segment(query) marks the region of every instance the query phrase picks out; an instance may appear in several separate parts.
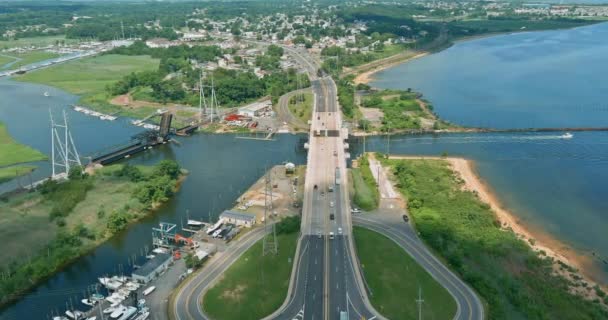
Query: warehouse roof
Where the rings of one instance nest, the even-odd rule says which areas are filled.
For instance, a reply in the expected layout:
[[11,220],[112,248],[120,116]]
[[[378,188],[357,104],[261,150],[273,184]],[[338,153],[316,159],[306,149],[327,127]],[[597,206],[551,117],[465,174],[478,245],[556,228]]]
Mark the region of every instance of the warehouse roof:
[[147,261],[144,265],[137,269],[133,271],[133,275],[141,276],[142,277],[146,277],[150,274],[154,272],[160,266],[167,262],[167,260],[171,259],[172,257],[170,254],[160,253],[153,258]]
[[255,215],[248,213],[238,212],[226,210],[220,216],[220,218],[223,218],[240,220],[252,222],[255,221],[256,217]]

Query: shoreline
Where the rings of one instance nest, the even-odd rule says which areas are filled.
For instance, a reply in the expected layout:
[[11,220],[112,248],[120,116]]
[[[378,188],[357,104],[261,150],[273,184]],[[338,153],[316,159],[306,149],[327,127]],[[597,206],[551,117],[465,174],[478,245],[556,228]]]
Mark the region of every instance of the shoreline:
[[[390,159],[415,160],[443,160],[448,162],[454,173],[458,174],[463,181],[463,188],[476,194],[482,202],[488,204],[498,220],[503,230],[510,230],[530,246],[533,251],[539,253],[543,251],[547,257],[553,258],[556,264],[560,262],[575,268],[585,281],[592,286],[598,285],[606,290],[606,285],[601,283],[593,271],[593,261],[588,257],[581,254],[564,242],[539,228],[525,224],[518,216],[504,206],[495,192],[489,184],[480,177],[476,169],[475,161],[460,157],[418,156],[389,156]],[[571,280],[572,276],[567,272],[560,272],[559,268],[553,270]],[[583,295],[588,296],[590,292],[582,291],[576,291]]]
[[[374,80],[374,74],[392,67],[393,67],[428,55],[432,53],[428,51],[424,51],[417,53],[412,56],[406,57],[403,59],[398,59],[397,61],[393,61],[383,64],[381,63],[379,66],[373,67],[369,70],[360,73],[356,75],[353,81],[354,85],[361,84],[367,84]],[[392,57],[388,57],[388,59]]]

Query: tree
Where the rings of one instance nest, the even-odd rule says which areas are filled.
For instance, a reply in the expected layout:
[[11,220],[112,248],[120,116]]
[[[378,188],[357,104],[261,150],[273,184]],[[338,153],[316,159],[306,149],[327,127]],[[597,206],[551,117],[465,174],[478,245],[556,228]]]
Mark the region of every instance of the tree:
[[267,49],[267,54],[273,56],[277,57],[281,57],[282,56],[284,52],[283,48],[276,45],[269,45]]
[[84,172],[82,167],[80,166],[74,166],[72,167],[71,167],[68,173],[68,179],[71,180],[80,180],[86,177],[86,175]]
[[161,160],[158,165],[156,165],[154,173],[156,175],[163,176],[167,176],[171,178],[172,179],[176,179],[180,176],[181,170],[179,165],[176,161],[170,160]]

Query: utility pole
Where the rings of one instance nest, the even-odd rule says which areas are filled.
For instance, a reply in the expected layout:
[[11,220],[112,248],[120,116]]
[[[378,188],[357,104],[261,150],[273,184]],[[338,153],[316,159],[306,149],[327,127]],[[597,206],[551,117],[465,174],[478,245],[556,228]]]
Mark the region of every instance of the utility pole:
[[270,253],[275,255],[278,254],[278,244],[276,236],[276,230],[274,222],[271,226],[272,230],[269,231],[268,220],[269,216],[268,212],[270,211],[270,215],[272,215],[272,188],[271,173],[272,169],[267,171],[265,179],[265,190],[264,194],[265,198],[264,221],[264,229],[265,229],[263,241],[263,257]]
[[421,320],[422,318],[422,303],[425,301],[422,299],[421,288],[420,286],[419,288],[419,296],[416,302],[418,306],[418,320]]
[[388,124],[387,137],[387,146],[386,157],[388,158],[390,154],[390,123]]
[[123,22],[121,19],[121,24],[122,40],[126,39],[125,38],[125,35]]

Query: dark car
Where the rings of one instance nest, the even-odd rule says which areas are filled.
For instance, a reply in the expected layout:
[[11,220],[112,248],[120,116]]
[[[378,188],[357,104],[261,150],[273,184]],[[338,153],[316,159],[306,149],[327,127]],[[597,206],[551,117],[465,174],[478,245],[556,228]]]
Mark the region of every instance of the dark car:
[[330,215],[330,220],[334,220],[335,217],[333,213],[331,214]]
[[402,216],[404,221],[407,222],[409,222],[409,217],[408,216],[404,214],[403,216]]
[[316,184],[315,184],[313,188],[316,190],[318,188]]

